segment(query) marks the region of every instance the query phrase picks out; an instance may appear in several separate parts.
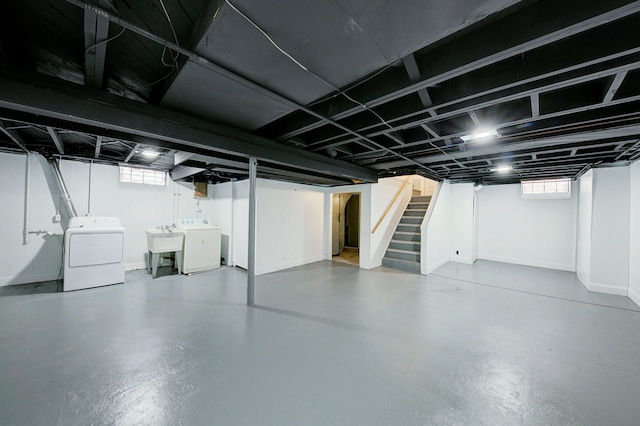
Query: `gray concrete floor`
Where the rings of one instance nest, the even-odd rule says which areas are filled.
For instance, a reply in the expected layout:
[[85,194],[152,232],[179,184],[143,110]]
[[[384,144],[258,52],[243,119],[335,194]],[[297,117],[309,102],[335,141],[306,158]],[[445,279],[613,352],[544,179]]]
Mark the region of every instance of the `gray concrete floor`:
[[344,263],[325,261],[256,278],[256,308],[245,307],[245,272],[230,267],[191,276],[168,275],[154,280],[142,271],[129,274],[126,284],[67,293],[33,292],[4,292],[0,298],[0,425],[166,424],[171,425],[416,425],[631,425],[640,422],[640,311],[627,298],[585,293],[574,274],[481,261],[473,265],[446,264],[428,277],[379,268],[368,272]]

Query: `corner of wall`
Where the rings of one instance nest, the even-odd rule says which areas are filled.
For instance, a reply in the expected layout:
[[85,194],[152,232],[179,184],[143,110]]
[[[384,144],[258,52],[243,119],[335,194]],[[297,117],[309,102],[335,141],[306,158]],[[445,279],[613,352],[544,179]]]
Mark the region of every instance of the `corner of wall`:
[[637,305],[640,306],[640,294],[630,288],[629,290],[628,288],[628,292],[627,296]]

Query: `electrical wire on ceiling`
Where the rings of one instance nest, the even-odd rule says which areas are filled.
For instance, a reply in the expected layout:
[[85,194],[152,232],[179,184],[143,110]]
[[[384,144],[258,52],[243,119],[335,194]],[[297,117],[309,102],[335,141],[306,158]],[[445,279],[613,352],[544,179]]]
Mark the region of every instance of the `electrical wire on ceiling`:
[[224,1],[237,13],[241,16],[254,27],[279,51],[299,67],[312,76],[333,90],[337,92],[337,95],[342,95],[352,102],[360,106],[377,117],[383,124],[393,130],[393,127],[377,113],[371,109],[365,104],[353,98],[333,84],[317,74],[305,66],[282,48],[256,23],[249,17],[241,11],[228,0]]
[[[334,85],[305,66],[282,48],[256,23],[228,0],[224,0],[226,4],[256,29],[279,51],[288,58],[295,64],[303,70],[336,92],[336,96],[340,94],[355,104],[372,114],[383,124],[391,130],[396,130],[384,118],[365,104],[357,100],[350,96],[345,92]],[[416,161],[385,146],[369,139],[368,141],[381,149],[385,150],[430,172],[437,176],[438,174],[433,170]]]
[[365,79],[358,81],[352,85],[346,87],[342,90],[327,96],[321,98],[308,104],[307,103],[307,107],[313,106],[325,101],[332,99],[339,96],[343,94],[343,91],[353,90],[355,88],[365,83],[381,74],[391,68],[395,67],[399,61],[394,61],[396,62],[391,63],[372,74],[366,77]]
[[[166,8],[163,0],[159,0],[160,3],[166,18],[170,26],[176,45],[176,46],[180,47],[180,44],[173,24],[169,14]],[[173,53],[171,56],[173,60],[176,67],[178,67],[178,65],[177,60],[179,56],[179,52],[177,50],[174,57]],[[167,48],[165,45],[165,52]],[[164,58],[164,50],[163,52],[163,56]],[[163,63],[164,63],[164,59],[163,58]]]
[[104,45],[116,39],[122,35],[126,30],[127,29],[123,27],[121,31],[116,35],[110,38],[103,40],[88,47],[85,50],[84,56],[86,57],[89,53],[89,51],[95,49],[100,46]]
[[[161,61],[164,66],[172,69],[167,74],[160,78],[150,83],[144,85],[143,87],[149,87],[154,85],[168,78],[173,74],[178,71],[179,65],[177,60],[180,54],[179,51],[175,51],[175,54],[171,53],[170,56],[172,63],[167,63],[165,60],[165,56],[168,50],[171,52],[174,50],[168,48],[165,44],[161,57]],[[175,41],[176,46],[179,48],[180,46],[176,31],[170,16],[166,7],[163,0],[159,0],[161,7],[169,25]]]

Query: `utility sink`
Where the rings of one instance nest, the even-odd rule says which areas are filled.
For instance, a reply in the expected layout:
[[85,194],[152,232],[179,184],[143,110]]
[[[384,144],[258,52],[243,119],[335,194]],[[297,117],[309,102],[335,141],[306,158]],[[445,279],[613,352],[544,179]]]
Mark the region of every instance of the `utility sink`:
[[146,230],[148,245],[148,250],[153,253],[160,253],[182,251],[183,247],[184,231],[174,230],[169,231],[165,229],[157,228],[150,228]]

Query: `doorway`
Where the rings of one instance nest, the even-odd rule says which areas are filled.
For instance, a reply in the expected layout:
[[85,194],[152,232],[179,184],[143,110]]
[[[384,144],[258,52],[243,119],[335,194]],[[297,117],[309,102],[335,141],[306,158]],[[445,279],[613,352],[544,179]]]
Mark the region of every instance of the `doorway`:
[[333,194],[332,213],[332,259],[336,261],[353,264],[359,266],[360,230],[360,193],[345,193],[343,194]]

